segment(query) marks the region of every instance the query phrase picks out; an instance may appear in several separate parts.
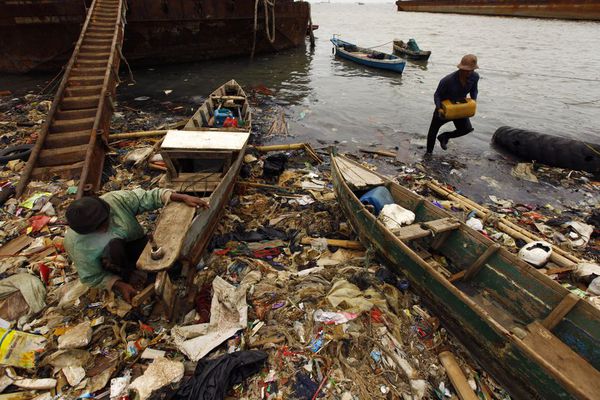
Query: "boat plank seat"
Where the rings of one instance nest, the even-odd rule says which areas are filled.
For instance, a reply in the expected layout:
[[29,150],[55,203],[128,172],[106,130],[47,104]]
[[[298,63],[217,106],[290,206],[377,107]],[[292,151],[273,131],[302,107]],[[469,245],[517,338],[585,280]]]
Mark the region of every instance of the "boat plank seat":
[[243,96],[239,96],[225,95],[211,95],[211,99],[220,100],[227,100],[240,101],[244,101],[247,99]]
[[460,222],[453,218],[443,218],[435,220],[419,223],[415,223],[395,230],[394,233],[401,241],[408,241],[426,237],[432,234],[435,236],[458,229],[460,226]]
[[454,218],[443,218],[439,219],[425,222],[422,225],[433,232],[435,236],[436,235],[457,229],[460,227],[460,222]]
[[369,187],[382,185],[385,183],[381,177],[374,173],[367,171],[362,167],[350,161],[343,158],[338,158],[337,161],[342,174],[344,178],[353,189],[365,189]]
[[551,332],[539,321],[535,321],[527,326],[528,334],[523,338],[523,342],[529,347],[531,351],[544,360],[548,365],[552,365],[560,368],[553,368],[552,372],[558,380],[572,392],[577,394],[577,398],[584,399],[597,399],[600,392],[600,372],[593,367],[589,363],[570,348]]

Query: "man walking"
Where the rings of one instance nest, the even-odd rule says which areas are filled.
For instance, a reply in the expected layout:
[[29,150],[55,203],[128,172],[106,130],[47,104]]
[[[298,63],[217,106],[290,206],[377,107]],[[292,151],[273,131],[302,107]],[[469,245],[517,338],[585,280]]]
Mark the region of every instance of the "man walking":
[[436,137],[439,141],[442,149],[446,150],[448,142],[452,138],[463,136],[473,131],[469,118],[464,118],[452,120],[456,129],[453,131],[443,133],[438,136],[439,129],[445,124],[451,120],[445,118],[442,109],[442,101],[447,100],[455,102],[466,98],[467,94],[470,94],[471,99],[476,100],[478,93],[478,86],[479,76],[474,70],[478,68],[477,61],[477,57],[472,54],[468,54],[462,57],[460,64],[457,65],[458,70],[448,75],[441,80],[434,95],[435,109],[428,133],[426,154],[431,154],[434,148]]

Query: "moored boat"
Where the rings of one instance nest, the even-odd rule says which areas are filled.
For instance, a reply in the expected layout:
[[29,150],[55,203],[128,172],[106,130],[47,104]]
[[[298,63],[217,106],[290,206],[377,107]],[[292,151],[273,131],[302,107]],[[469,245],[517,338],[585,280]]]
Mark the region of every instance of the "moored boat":
[[[257,9],[255,0],[220,1],[216,0],[149,1],[128,0],[123,50],[123,54],[132,65],[148,65],[187,62],[235,56],[250,55],[254,46],[256,54],[274,52],[303,44],[310,14],[310,4],[304,1],[282,0],[260,3]],[[59,70],[68,61],[81,30],[91,0],[40,0],[22,1],[0,0],[0,72],[22,73],[37,70]]]
[[[411,191],[345,157],[332,155],[332,174],[336,195],[341,207],[365,246],[372,246],[392,267],[405,274],[441,320],[444,326],[454,334],[487,371],[516,398],[569,399],[595,399],[600,388],[600,311],[585,300],[578,297],[508,251]],[[375,187],[386,187],[394,203],[414,213],[414,222],[392,232],[359,200],[359,196]],[[443,266],[433,260],[432,254],[443,256],[449,264]]]
[[397,39],[393,41],[393,47],[394,53],[401,57],[413,60],[417,60],[424,61],[428,60],[431,54],[431,51],[425,51],[420,49],[414,39],[410,39],[406,44],[404,41]]
[[195,266],[206,247],[221,215],[231,196],[243,159],[250,133],[252,117],[245,92],[235,80],[231,80],[213,92],[190,119],[181,131],[168,131],[161,146],[160,152],[167,169],[165,176],[159,181],[159,186],[181,192],[190,193],[203,198],[210,204],[208,209],[193,209],[182,203],[169,203],[162,210],[153,235],[157,245],[163,248],[165,256],[156,260],[152,258],[152,248],[149,243],[137,263],[139,269],[155,272],[169,269],[177,260]]
[[600,0],[397,0],[396,4],[399,11],[445,13],[522,17],[551,18],[578,20],[600,20]]
[[400,57],[366,48],[360,47],[349,42],[344,41],[334,36],[330,40],[333,44],[335,48],[335,54],[341,57],[365,66],[392,71],[398,73],[402,73],[406,64],[406,62]]

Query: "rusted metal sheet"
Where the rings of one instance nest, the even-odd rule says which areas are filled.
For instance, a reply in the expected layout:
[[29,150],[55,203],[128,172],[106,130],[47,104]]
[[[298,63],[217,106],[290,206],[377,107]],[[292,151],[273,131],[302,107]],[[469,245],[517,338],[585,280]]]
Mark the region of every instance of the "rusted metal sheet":
[[547,1],[537,0],[452,0],[401,0],[396,2],[399,11],[447,13],[504,16],[550,18],[580,20],[600,20],[600,0],[551,0]]
[[125,12],[124,0],[94,0],[91,6],[53,102],[17,187],[17,195],[22,195],[30,179],[46,179],[56,176],[71,178],[79,178],[78,197],[98,189],[100,183],[111,116],[113,111],[124,30]]
[[[253,42],[255,0],[206,0],[158,1],[128,0],[127,24],[124,48],[124,55],[133,64],[151,64],[184,62],[250,54]],[[29,1],[9,0],[0,0],[0,71],[11,72],[27,72],[33,70],[56,70],[61,68],[68,60],[85,19],[86,12],[83,1],[67,0],[33,0]],[[259,2],[257,21],[256,53],[272,52],[297,46],[304,42],[310,12],[308,3],[302,1],[276,0],[275,5],[275,39],[272,44],[267,38],[263,2]]]

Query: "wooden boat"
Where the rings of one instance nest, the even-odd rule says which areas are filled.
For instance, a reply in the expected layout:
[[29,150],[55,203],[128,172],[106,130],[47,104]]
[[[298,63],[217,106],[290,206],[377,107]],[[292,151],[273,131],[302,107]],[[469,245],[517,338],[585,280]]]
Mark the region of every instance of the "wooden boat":
[[[408,44],[401,40],[393,40],[393,47],[394,53],[402,57],[413,60],[417,60],[424,61],[428,60],[431,54],[431,51],[420,50],[414,41],[414,39],[410,39]],[[412,40],[417,48],[417,50],[411,48],[410,41]]]
[[[147,246],[138,261],[137,267],[142,270],[155,272],[169,269],[177,261],[190,265],[196,264],[205,248],[230,197],[242,163],[251,128],[251,112],[245,93],[236,80],[231,80],[220,87],[211,94],[191,118],[181,131],[169,131],[164,138],[160,152],[168,170],[159,183],[160,187],[193,194],[206,200],[210,205],[208,209],[194,209],[181,203],[170,202],[163,209],[156,225],[154,237],[157,247],[163,248],[165,255],[161,258],[153,260],[151,244]],[[228,108],[240,121],[240,127],[214,127],[214,114],[216,110],[222,110]]]
[[404,60],[397,56],[357,46],[351,43],[342,40],[334,36],[330,40],[335,47],[336,54],[341,57],[365,66],[393,71],[398,73],[402,73],[406,64]]
[[[246,94],[240,85],[234,80],[230,80],[212,92],[206,100],[198,109],[185,126],[183,130],[213,129],[246,132],[250,133],[252,122],[250,108]],[[231,127],[215,126],[215,110],[221,110],[228,109],[237,120],[237,127]]]
[[398,11],[413,12],[449,13],[464,14],[521,17],[548,18],[555,18],[571,20],[600,20],[600,0],[398,0],[396,3]]
[[[585,300],[581,299],[508,251],[418,195],[380,175],[342,156],[332,155],[331,167],[335,191],[341,207],[365,246],[372,245],[391,267],[405,274],[448,329],[457,337],[486,370],[517,399],[597,399],[600,392],[600,311]],[[414,212],[416,216],[415,223],[392,233],[360,201],[358,196],[374,187],[383,185],[388,189],[397,204]],[[443,255],[448,262],[448,267],[443,267],[430,258],[432,253]]]

